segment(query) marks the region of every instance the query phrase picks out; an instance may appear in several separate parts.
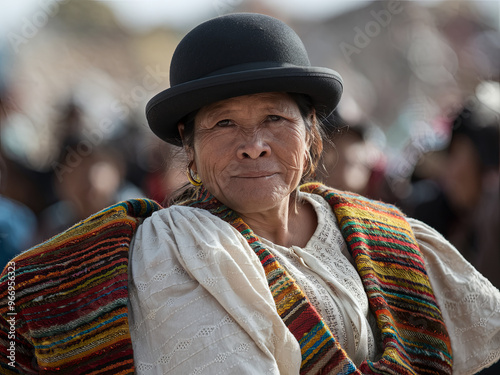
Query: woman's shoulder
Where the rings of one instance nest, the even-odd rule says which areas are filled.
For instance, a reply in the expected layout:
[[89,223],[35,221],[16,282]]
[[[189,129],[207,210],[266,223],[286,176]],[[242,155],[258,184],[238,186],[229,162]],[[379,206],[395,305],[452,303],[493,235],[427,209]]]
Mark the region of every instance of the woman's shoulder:
[[171,265],[175,259],[199,259],[208,261],[222,252],[237,252],[243,249],[249,250],[249,246],[244,237],[231,225],[204,209],[186,206],[170,206],[156,212],[148,218],[138,227],[130,246],[130,262],[133,275],[137,275],[139,269],[150,269],[154,264]]
[[420,248],[424,252],[424,256],[429,257],[434,257],[447,263],[456,264],[457,262],[469,265],[468,263],[459,252],[444,236],[431,226],[415,218],[407,217],[406,219],[410,226]]
[[454,357],[454,370],[458,373],[476,373],[481,369],[490,365],[500,358],[500,330],[499,326],[500,316],[500,291],[468,262],[451,243],[433,228],[418,220],[410,218],[408,220],[424,258],[428,275],[450,336]]
[[[13,310],[19,313],[16,323],[16,335],[20,338],[19,345],[27,345],[23,348],[28,354],[35,345],[32,339],[34,332],[59,353],[65,353],[71,348],[82,345],[81,340],[76,344],[70,342],[72,338],[77,337],[89,326],[98,326],[104,342],[115,345],[113,332],[124,327],[124,322],[120,320],[127,307],[126,293],[130,243],[137,228],[142,220],[161,208],[156,202],[145,199],[135,199],[116,204],[96,213],[74,225],[61,233],[19,255],[9,262],[0,278],[0,329],[6,332],[6,321]],[[129,341],[123,340],[117,345],[123,350],[130,350]],[[32,324],[29,316],[35,316],[36,324]]]
[[173,230],[179,232],[180,229],[186,230],[185,234],[188,234],[194,231],[204,232],[206,228],[214,226],[226,228],[226,226],[232,227],[223,220],[204,209],[196,207],[180,205],[172,205],[156,211],[142,221],[138,229],[139,233],[154,227],[158,228],[160,227],[169,232]]
[[[32,276],[41,272],[49,272],[52,268],[56,269],[63,264],[70,264],[74,262],[81,262],[88,258],[103,252],[107,254],[113,253],[109,249],[111,240],[113,249],[126,249],[132,238],[137,228],[144,219],[149,217],[156,211],[160,210],[161,206],[153,200],[145,199],[134,199],[121,202],[104,209],[75,224],[69,228],[39,244],[19,254],[9,262],[10,268],[15,264],[16,274],[31,275],[29,279],[33,282],[40,279]],[[0,278],[0,282],[4,282],[8,271],[6,267]]]

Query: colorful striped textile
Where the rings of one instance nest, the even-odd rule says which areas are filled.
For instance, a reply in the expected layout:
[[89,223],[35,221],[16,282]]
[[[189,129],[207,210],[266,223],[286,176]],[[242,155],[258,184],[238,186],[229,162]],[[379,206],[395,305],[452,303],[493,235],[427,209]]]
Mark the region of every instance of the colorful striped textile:
[[[0,277],[0,374],[36,373],[107,374],[130,374],[134,372],[133,354],[128,325],[128,251],[133,234],[142,220],[161,208],[157,203],[146,199],[124,202],[102,211],[46,242],[14,258],[15,273],[10,275],[8,266]],[[410,229],[400,212],[391,206],[369,200],[356,195],[330,190],[319,184],[307,184],[301,190],[322,195],[331,204],[357,266],[383,338],[384,354],[378,362],[365,361],[357,370],[299,287],[237,214],[221,204],[202,187],[196,199],[185,204],[206,209],[230,223],[242,233],[261,260],[280,316],[300,343],[303,356],[301,374],[451,374],[451,351],[448,336],[425,271],[424,264]],[[13,274],[15,282],[15,302],[9,305],[9,283]],[[14,348],[15,364],[10,366],[11,327],[15,328]]]
[[410,228],[400,211],[392,206],[369,200],[360,196],[329,189],[320,184],[314,183],[301,186],[302,191],[321,195],[330,203],[340,224],[341,231],[353,256],[369,299],[370,307],[376,318],[382,335],[384,350],[382,357],[377,362],[365,361],[357,369],[342,349],[322,319],[293,279],[236,213],[220,203],[204,189],[200,189],[197,197],[183,204],[205,209],[229,223],[243,235],[258,256],[264,268],[270,289],[274,298],[279,315],[300,343],[302,355],[301,374],[451,374],[452,362],[450,341],[425,270],[424,262]]
[[[156,202],[144,199],[138,199],[121,203],[104,210],[81,222],[59,235],[36,247],[14,258],[15,274],[8,274],[9,267],[5,268],[0,280],[0,374],[32,373],[99,374],[134,374],[133,352],[128,325],[128,251],[131,239],[142,219],[161,208]],[[8,286],[14,279],[15,299],[9,306]],[[12,339],[11,327],[15,327],[15,340]],[[12,340],[14,351],[8,351]]]

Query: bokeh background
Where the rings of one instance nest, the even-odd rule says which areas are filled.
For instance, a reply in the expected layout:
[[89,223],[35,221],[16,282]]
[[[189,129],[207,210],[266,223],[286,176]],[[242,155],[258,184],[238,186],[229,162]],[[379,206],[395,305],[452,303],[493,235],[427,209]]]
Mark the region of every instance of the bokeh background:
[[232,12],[249,11],[272,15],[291,25],[303,39],[313,65],[326,66],[342,74],[346,90],[336,113],[325,122],[331,142],[327,144],[322,168],[316,177],[334,187],[346,189],[396,204],[409,215],[422,219],[440,231],[486,276],[500,286],[498,129],[499,125],[500,6],[498,1],[448,0],[439,1],[265,0],[178,0],[174,1],[0,0],[0,268],[15,254],[55,234],[108,205],[133,197],[149,197],[164,203],[185,182],[185,162],[181,151],[162,143],[149,131],[144,114],[145,103],[155,94],[169,86],[169,61],[176,45],[186,32],[205,19]]

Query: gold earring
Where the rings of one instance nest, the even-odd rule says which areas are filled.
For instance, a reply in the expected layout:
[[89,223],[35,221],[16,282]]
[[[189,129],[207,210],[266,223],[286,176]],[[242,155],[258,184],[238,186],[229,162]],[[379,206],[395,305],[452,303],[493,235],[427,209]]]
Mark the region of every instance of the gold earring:
[[197,174],[193,178],[193,173],[191,169],[191,165],[193,164],[193,161],[191,161],[188,166],[186,172],[187,177],[189,181],[193,186],[197,187],[202,185],[202,181],[199,178]]

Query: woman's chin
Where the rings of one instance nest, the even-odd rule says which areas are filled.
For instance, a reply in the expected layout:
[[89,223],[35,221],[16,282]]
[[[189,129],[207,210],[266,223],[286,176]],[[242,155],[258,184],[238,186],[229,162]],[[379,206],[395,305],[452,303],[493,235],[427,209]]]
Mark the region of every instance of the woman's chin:
[[230,194],[225,195],[226,199],[225,205],[242,214],[249,213],[255,213],[264,212],[274,208],[282,204],[286,200],[288,203],[290,192],[288,188],[280,185],[261,183],[255,185],[251,183],[246,186],[236,187],[232,189]]

